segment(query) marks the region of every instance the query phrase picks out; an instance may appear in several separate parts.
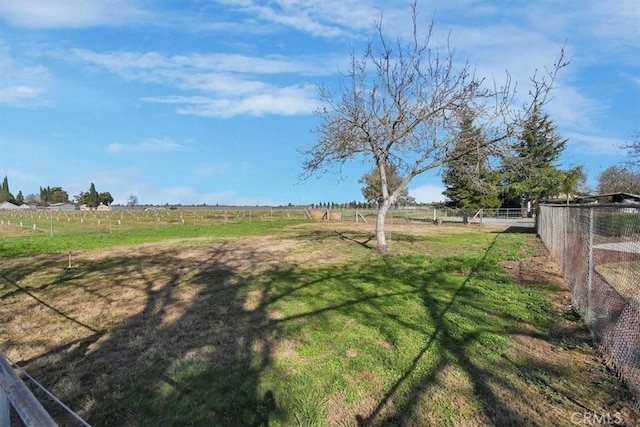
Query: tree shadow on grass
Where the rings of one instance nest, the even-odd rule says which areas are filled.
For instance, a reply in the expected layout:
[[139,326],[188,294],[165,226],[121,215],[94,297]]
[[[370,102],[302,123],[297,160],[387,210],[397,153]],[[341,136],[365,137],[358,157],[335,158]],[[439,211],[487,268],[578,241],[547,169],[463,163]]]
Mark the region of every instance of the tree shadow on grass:
[[[499,268],[500,234],[495,236],[482,255],[434,258],[386,256],[359,262],[304,267],[285,263],[281,253],[264,251],[242,241],[200,248],[164,249],[135,248],[138,252],[85,261],[72,276],[53,275],[57,286],[43,286],[39,298],[67,316],[52,315],[67,323],[73,317],[97,331],[107,330],[102,335],[73,323],[85,333],[61,339],[21,361],[34,376],[42,379],[56,394],[95,425],[268,425],[270,420],[285,425],[308,422],[320,414],[333,423],[371,425],[437,425],[467,421],[434,407],[434,419],[425,415],[425,397],[438,393],[447,372],[453,367],[463,375],[472,391],[462,393],[462,398],[477,402],[476,415],[469,423],[501,425],[548,425],[515,403],[520,397],[521,388],[503,372],[511,372],[556,395],[555,385],[533,370],[550,371],[543,363],[514,360],[491,348],[493,337],[513,334],[534,337],[536,321],[511,312],[498,293],[478,286],[478,282],[506,285],[511,278]],[[374,390],[358,386],[356,395],[366,394],[367,408],[354,411],[336,388],[366,381],[380,365],[394,374],[391,379],[374,378]],[[291,359],[301,364],[281,370],[282,354],[275,348],[283,338],[291,341]],[[6,273],[16,283],[39,268],[34,265]],[[361,355],[351,352],[361,344],[369,347],[361,353],[375,364],[351,368]],[[360,327],[375,331],[377,342],[362,342]],[[25,337],[25,346],[54,340],[33,334]],[[87,303],[113,311],[91,313]],[[55,312],[35,301],[30,302],[41,311]],[[343,330],[355,328],[345,345]],[[303,372],[304,368],[317,369],[319,377]],[[80,295],[75,300],[65,301],[65,293]],[[7,297],[6,301],[29,296],[22,293]],[[270,383],[264,376],[286,375]],[[300,378],[310,380],[295,389]],[[41,333],[55,329],[43,324]],[[494,354],[493,359],[482,355],[485,350]]]
[[[404,425],[411,417],[425,393],[437,384],[439,375],[448,365],[455,364],[466,373],[473,386],[473,393],[481,402],[487,419],[496,425],[516,425],[525,421],[522,417],[493,392],[491,382],[502,381],[491,373],[475,363],[468,353],[468,347],[478,339],[479,330],[460,334],[455,324],[451,324],[447,318],[459,297],[469,290],[468,285],[480,271],[497,241],[497,236],[487,248],[483,256],[468,274],[466,278],[446,303],[431,294],[429,286],[422,288],[421,294],[424,306],[428,312],[434,326],[433,332],[425,339],[426,343],[417,353],[409,367],[393,384],[371,412],[365,416],[359,414],[356,419],[359,426],[384,425]],[[427,374],[422,376],[403,399],[398,396],[398,391],[414,374],[418,365],[432,347],[437,345],[441,351],[436,355],[437,359]],[[432,284],[437,275],[425,278],[425,282]],[[396,401],[391,411],[387,411],[390,401]]]
[[536,233],[536,231],[535,226],[509,226],[505,229],[496,233],[506,233],[527,234],[532,234]]
[[[572,411],[579,414],[595,414],[604,409],[578,393],[573,393],[574,385],[563,385],[569,374],[566,367],[544,358],[544,352],[528,354],[515,360],[509,357],[506,348],[498,351],[492,347],[489,335],[508,337],[514,335],[526,337],[532,342],[553,348],[555,326],[550,323],[551,314],[546,312],[544,301],[528,306],[531,315],[512,314],[506,302],[498,300],[495,305],[473,285],[479,281],[494,283],[496,288],[511,281],[491,270],[500,267],[491,253],[500,250],[497,244],[503,234],[498,234],[466,275],[465,279],[447,300],[436,294],[432,285],[444,279],[443,272],[454,272],[458,268],[444,267],[416,277],[420,297],[433,325],[433,331],[425,335],[424,345],[419,349],[404,372],[389,386],[374,408],[355,417],[357,424],[362,426],[463,424],[507,426],[524,425],[532,426],[569,425]],[[434,411],[437,415],[432,414],[424,400],[434,403],[432,398],[446,382],[444,374],[452,366],[467,379],[472,391],[460,394],[462,399],[474,398],[479,409],[475,418],[461,412]],[[539,394],[529,404],[522,399],[534,388]],[[450,400],[442,404],[464,407],[464,403]],[[611,392],[613,397],[621,394],[614,386],[605,393]],[[474,327],[460,327],[469,319]],[[608,406],[612,414],[621,407]],[[407,272],[397,271],[400,276],[410,276]],[[455,393],[449,393],[449,399],[456,399]],[[544,408],[553,412],[545,413],[538,408]],[[425,371],[424,366],[427,361],[430,367]],[[636,410],[627,415],[633,418]]]
[[351,243],[355,243],[366,249],[371,250],[375,248],[375,242],[371,242],[376,238],[373,234],[366,232],[346,231],[342,231],[326,229],[320,230],[306,230],[303,232],[299,232],[296,234],[296,238],[324,243],[331,241],[335,241],[337,236],[343,241]]
[[[7,294],[7,298],[25,298],[25,304],[42,312],[42,332],[54,335],[47,337],[32,334],[22,337],[21,347],[45,348],[35,355],[16,361],[92,424],[109,426],[146,425],[225,425],[267,425],[276,410],[277,399],[272,390],[260,390],[258,382],[261,373],[271,362],[271,345],[279,330],[263,309],[261,283],[250,266],[274,265],[261,272],[269,276],[287,275],[287,266],[277,265],[277,254],[245,248],[231,247],[223,244],[199,249],[189,255],[189,251],[164,250],[151,253],[129,254],[82,262],[72,280],[63,280],[64,273],[54,274],[55,291],[81,295],[85,301],[59,302],[65,308],[57,307],[49,286],[35,291],[22,289],[19,296]],[[17,287],[21,279],[38,270],[37,264],[18,272],[4,274]],[[73,425],[73,420],[44,397],[45,406],[64,424]],[[58,325],[74,323],[62,336],[55,336],[57,326],[49,328],[47,322]],[[107,272],[108,278],[103,277],[91,283],[95,271]]]

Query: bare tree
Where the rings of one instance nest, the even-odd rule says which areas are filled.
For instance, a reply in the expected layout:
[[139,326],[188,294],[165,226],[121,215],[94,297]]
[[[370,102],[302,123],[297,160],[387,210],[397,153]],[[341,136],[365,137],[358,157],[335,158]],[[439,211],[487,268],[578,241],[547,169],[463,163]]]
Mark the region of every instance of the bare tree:
[[640,170],[640,130],[636,130],[634,134],[633,140],[627,143],[624,147],[627,151],[628,158],[626,163],[630,168],[634,168]]
[[615,193],[622,192],[634,194],[640,194],[640,171],[635,172],[627,168],[616,166],[610,166],[599,174],[598,179],[598,192],[602,194]]
[[[340,83],[339,93],[335,94],[324,85],[319,85],[319,95],[326,106],[315,112],[321,120],[317,129],[318,139],[313,145],[302,150],[305,157],[303,168],[306,177],[315,172],[341,167],[347,162],[358,159],[371,164],[380,174],[382,197],[378,207],[376,226],[377,251],[384,252],[388,250],[385,232],[385,218],[387,211],[413,178],[428,170],[442,166],[452,155],[453,141],[457,135],[454,118],[464,109],[474,112],[479,127],[485,137],[486,147],[493,149],[512,135],[526,116],[544,104],[558,70],[563,67],[562,54],[559,62],[541,78],[533,77],[532,102],[521,109],[512,108],[514,93],[508,74],[504,85],[487,89],[483,79],[477,78],[468,63],[457,68],[450,45],[442,53],[429,47],[434,25],[432,21],[424,38],[419,37],[417,23],[417,9],[415,1],[412,6],[413,38],[405,45],[399,39],[390,45],[382,32],[382,24],[378,21],[376,42],[369,42],[361,56],[351,55],[350,68]],[[391,164],[402,177],[400,184],[391,192],[388,177]]]
[[130,195],[127,200],[127,206],[129,207],[133,207],[137,205],[138,205],[138,197],[135,195]]

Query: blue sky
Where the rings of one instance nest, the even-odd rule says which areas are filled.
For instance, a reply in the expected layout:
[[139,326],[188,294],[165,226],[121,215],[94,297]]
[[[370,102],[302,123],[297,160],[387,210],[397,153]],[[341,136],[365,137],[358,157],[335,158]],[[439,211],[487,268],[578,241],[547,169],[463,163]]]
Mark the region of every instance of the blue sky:
[[[374,22],[383,15],[383,29],[392,39],[406,37],[410,24],[409,1],[329,0],[0,0],[0,176],[8,175],[11,193],[38,193],[40,186],[61,186],[73,197],[94,183],[98,192],[109,191],[123,205],[132,194],[143,204],[163,203],[252,205],[307,204],[328,201],[343,202],[362,199],[358,180],[370,167],[357,162],[348,166],[338,175],[330,173],[299,182],[302,160],[296,149],[314,142],[318,118],[311,113],[320,105],[316,84],[336,85],[352,51],[359,53],[375,32]],[[458,61],[468,60],[481,76],[502,81],[506,70],[518,82],[520,93],[526,94],[529,75],[553,64],[564,44],[570,65],[562,71],[547,111],[569,141],[560,166],[584,165],[593,186],[600,171],[623,160],[622,146],[640,127],[640,2],[635,0],[529,1],[422,0],[418,3],[420,26],[424,30],[433,17],[436,25],[433,48],[442,48],[448,35]],[[440,175],[435,171],[416,178],[408,187],[411,195],[424,202],[443,199]]]

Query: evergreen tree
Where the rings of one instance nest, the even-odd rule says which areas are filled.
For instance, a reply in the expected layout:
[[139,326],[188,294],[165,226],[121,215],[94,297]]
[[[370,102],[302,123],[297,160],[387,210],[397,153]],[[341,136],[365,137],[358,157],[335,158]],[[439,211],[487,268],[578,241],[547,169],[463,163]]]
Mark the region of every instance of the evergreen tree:
[[443,167],[443,182],[446,188],[443,193],[448,199],[447,206],[458,208],[494,208],[500,205],[499,193],[497,186],[497,174],[490,170],[488,144],[480,129],[474,126],[474,115],[468,110],[464,110],[458,122],[458,129],[456,138],[453,145],[453,149]]
[[[380,173],[376,167],[372,171],[364,175],[358,182],[365,185],[362,189],[362,193],[366,201],[370,203],[382,203],[382,187],[380,177]],[[402,179],[398,173],[395,165],[389,164],[386,169],[387,177],[387,184],[390,192],[394,192],[402,183]],[[408,188],[404,188],[400,193],[396,200],[396,205],[408,205],[415,204],[415,199],[409,195]]]
[[82,192],[75,197],[79,205],[85,205],[90,208],[95,208],[101,203],[108,206],[113,202],[113,198],[109,192],[98,193],[93,182],[91,184],[88,192]]
[[16,204],[21,205],[24,203],[24,197],[21,190],[20,190],[16,196],[15,200]]
[[12,203],[16,202],[14,197],[11,193],[9,189],[8,179],[6,175],[5,176],[3,180],[2,185],[0,189],[0,202],[8,202]]
[[540,110],[536,110],[525,124],[524,128],[520,137],[512,147],[513,155],[503,159],[502,169],[506,195],[514,200],[519,200],[522,207],[526,207],[545,198],[556,196],[562,192],[562,188],[565,177],[565,173],[557,168],[555,164],[566,145],[567,140],[560,137],[557,131],[557,127],[547,114],[543,114]]
[[99,195],[97,191],[96,190],[94,183],[92,182],[89,189],[87,206],[92,207],[94,208],[98,206],[99,202]]

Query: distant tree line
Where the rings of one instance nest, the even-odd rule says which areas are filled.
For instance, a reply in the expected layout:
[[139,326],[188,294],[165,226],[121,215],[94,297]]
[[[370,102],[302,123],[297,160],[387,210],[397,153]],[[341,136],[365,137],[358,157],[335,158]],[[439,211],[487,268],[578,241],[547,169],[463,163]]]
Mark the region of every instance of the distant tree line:
[[[26,204],[34,206],[47,206],[62,203],[72,203],[67,192],[61,187],[57,186],[53,187],[49,186],[45,187],[40,187],[38,195],[34,194],[23,195],[22,191],[19,191],[15,197],[10,191],[9,186],[8,177],[5,175],[0,190],[0,203],[5,202],[9,202],[17,205]],[[73,198],[76,205],[84,205],[95,208],[101,204],[108,206],[112,204],[114,200],[112,196],[109,192],[97,193],[94,183],[91,183],[89,191],[81,193]]]

